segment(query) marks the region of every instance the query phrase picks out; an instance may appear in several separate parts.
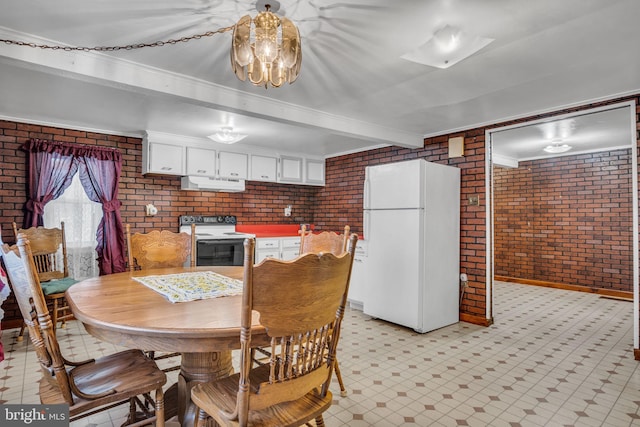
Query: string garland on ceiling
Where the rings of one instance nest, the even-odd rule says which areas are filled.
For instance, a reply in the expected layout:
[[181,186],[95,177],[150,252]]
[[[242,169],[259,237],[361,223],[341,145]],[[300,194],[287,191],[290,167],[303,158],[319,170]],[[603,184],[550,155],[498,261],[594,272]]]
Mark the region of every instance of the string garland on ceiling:
[[85,47],[79,46],[38,44],[31,42],[7,39],[0,39],[0,41],[6,44],[44,49],[70,51],[79,51],[88,52],[92,51],[101,52],[110,52],[124,50],[131,50],[152,47],[161,47],[167,45],[174,45],[180,43],[185,43],[194,40],[198,40],[205,37],[208,37],[234,30],[235,25],[216,30],[190,36],[182,37],[178,39],[171,39],[163,41],[159,41],[148,43],[138,43],[126,45]]
[[301,69],[302,53],[299,30],[288,18],[278,16],[270,10],[278,11],[280,4],[275,0],[258,0],[256,8],[264,7],[264,11],[258,13],[255,19],[246,14],[234,25],[195,35],[161,41],[123,45],[86,47],[55,44],[41,44],[16,40],[0,39],[5,44],[52,50],[92,52],[111,52],[169,45],[184,43],[227,32],[233,31],[231,49],[231,64],[236,77],[242,81],[248,80],[256,86],[279,87],[286,82],[290,84],[296,80]]

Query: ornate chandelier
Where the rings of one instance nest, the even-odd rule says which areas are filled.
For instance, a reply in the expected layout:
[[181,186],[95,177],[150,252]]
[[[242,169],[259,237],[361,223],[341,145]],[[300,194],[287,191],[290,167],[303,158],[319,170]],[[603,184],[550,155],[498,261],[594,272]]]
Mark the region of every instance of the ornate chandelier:
[[[232,67],[237,77],[243,82],[247,79],[256,86],[267,86],[279,87],[286,82],[292,83],[297,79],[301,66],[302,55],[299,32],[296,26],[287,18],[279,17],[270,11],[272,6],[277,9],[279,5],[277,1],[264,4],[265,11],[261,12],[252,20],[249,15],[243,16],[233,28],[231,55]],[[258,5],[262,4],[259,0]]]

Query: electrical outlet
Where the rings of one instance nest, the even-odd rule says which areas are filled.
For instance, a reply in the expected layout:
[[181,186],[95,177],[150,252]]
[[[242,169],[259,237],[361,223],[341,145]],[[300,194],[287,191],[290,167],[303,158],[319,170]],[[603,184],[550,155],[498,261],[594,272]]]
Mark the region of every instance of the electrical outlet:
[[469,205],[474,206],[479,206],[479,196],[477,195],[471,195],[473,196],[468,196],[468,201]]
[[153,216],[157,214],[158,212],[157,208],[152,204],[147,204],[145,207],[145,211],[147,216]]
[[292,212],[292,208],[291,205],[288,205],[284,210],[284,216],[286,217],[290,217]]

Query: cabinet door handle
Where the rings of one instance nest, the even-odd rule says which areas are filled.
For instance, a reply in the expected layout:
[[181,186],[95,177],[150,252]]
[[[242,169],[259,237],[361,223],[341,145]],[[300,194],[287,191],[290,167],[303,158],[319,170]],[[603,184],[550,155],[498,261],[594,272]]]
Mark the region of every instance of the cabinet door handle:
[[230,173],[231,176],[237,176],[240,174],[236,173]]
[[206,173],[206,170],[198,169],[200,170],[197,170],[198,173]]
[[160,168],[162,169],[160,170],[172,170],[172,167],[164,166]]
[[266,179],[270,177],[266,175],[261,175],[262,180],[263,179]]

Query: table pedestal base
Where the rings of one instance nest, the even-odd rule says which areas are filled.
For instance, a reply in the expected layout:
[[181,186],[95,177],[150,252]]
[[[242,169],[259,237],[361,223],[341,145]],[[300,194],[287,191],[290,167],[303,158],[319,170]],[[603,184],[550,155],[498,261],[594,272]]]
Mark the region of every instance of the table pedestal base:
[[219,352],[197,353],[182,353],[181,370],[178,379],[178,395],[182,397],[178,402],[178,414],[179,420],[182,426],[194,426],[197,419],[197,413],[195,405],[193,405],[190,399],[190,393],[192,388],[198,383],[209,382],[219,378],[231,375],[233,371],[231,351],[223,351]]

